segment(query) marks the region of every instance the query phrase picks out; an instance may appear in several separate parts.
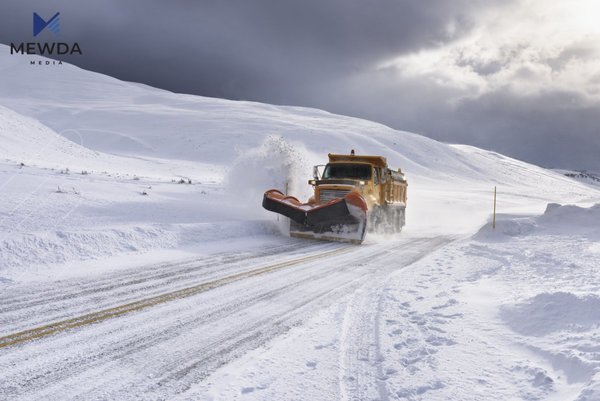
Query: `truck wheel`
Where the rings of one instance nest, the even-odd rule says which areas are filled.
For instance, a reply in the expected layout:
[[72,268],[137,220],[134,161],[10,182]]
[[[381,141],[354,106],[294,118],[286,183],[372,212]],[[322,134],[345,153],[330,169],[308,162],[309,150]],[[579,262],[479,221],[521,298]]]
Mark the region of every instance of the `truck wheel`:
[[404,209],[402,208],[397,207],[392,209],[390,221],[391,225],[391,232],[396,233],[400,233],[402,230],[403,225],[404,227]]
[[405,208],[403,208],[398,210],[398,232],[401,232],[405,224]]
[[377,234],[381,234],[384,229],[384,216],[382,208],[379,206],[375,206],[371,211],[369,218],[369,223],[370,231]]

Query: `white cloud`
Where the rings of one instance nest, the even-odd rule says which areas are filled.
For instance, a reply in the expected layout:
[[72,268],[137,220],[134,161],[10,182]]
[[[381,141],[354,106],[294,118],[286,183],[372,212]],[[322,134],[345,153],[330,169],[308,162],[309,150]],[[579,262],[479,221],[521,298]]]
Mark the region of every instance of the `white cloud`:
[[[600,23],[596,20],[600,13],[600,3],[596,0],[562,0],[551,2],[540,0],[523,0],[500,9],[496,8],[480,15],[477,26],[470,35],[441,48],[431,49],[405,55],[382,63],[379,68],[396,68],[404,78],[429,80],[439,86],[461,90],[457,95],[461,98],[475,98],[494,91],[509,89],[516,94],[529,96],[549,91],[575,91],[591,102],[600,101]],[[448,100],[449,104],[456,102],[455,98]]]

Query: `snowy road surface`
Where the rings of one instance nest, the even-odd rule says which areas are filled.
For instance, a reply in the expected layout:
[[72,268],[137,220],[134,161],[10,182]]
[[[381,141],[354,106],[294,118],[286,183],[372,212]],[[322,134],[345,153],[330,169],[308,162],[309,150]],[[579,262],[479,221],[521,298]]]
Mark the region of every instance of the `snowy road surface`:
[[[276,248],[260,249],[250,253],[228,253],[176,264],[157,265],[109,274],[99,279],[79,279],[11,287],[3,292],[0,329],[3,336],[126,304],[279,263],[325,254],[281,269],[252,276],[199,293],[161,303],[146,309],[81,327],[58,332],[47,337],[0,348],[0,371],[4,372],[0,388],[0,399],[60,399],[81,397],[85,399],[165,399],[187,390],[221,366],[287,331],[347,295],[359,290],[364,295],[353,301],[351,324],[341,328],[348,344],[348,356],[358,352],[378,336],[374,331],[381,289],[389,274],[407,266],[450,241],[448,237],[400,238],[395,241],[355,246],[290,240]],[[377,374],[372,365],[349,357],[344,363],[345,376],[341,388],[344,393],[356,393],[361,387],[348,384],[347,377],[374,381]],[[329,253],[336,250],[341,252],[334,256]]]

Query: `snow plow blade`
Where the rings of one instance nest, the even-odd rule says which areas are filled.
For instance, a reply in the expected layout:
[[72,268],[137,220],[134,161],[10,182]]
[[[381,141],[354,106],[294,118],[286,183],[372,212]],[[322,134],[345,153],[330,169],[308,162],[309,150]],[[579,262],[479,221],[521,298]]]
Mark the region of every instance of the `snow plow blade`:
[[297,237],[361,244],[364,239],[366,231],[367,207],[365,200],[358,192],[351,192],[343,198],[334,199],[327,203],[322,205],[307,203],[303,204],[297,198],[285,195],[279,191],[274,189],[265,192],[263,199],[263,208],[272,211],[290,218],[290,236]]

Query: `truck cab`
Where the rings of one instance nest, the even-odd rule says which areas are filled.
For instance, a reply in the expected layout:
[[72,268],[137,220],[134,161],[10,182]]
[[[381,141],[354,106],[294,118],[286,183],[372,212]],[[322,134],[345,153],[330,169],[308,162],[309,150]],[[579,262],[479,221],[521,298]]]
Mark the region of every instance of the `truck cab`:
[[393,171],[388,168],[385,157],[379,156],[358,156],[351,153],[350,155],[329,154],[329,162],[324,166],[315,166],[314,173],[314,179],[308,182],[314,187],[314,196],[313,201],[319,204],[325,204],[336,198],[341,198],[353,191],[359,192],[365,200],[369,209],[373,210],[376,206],[387,204],[406,204],[406,180],[401,171]]

